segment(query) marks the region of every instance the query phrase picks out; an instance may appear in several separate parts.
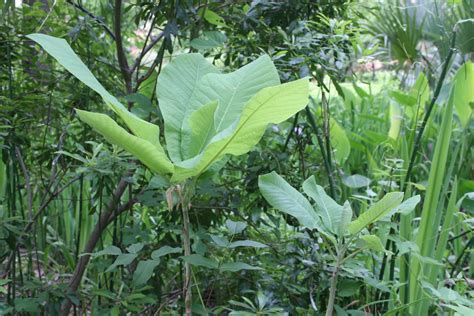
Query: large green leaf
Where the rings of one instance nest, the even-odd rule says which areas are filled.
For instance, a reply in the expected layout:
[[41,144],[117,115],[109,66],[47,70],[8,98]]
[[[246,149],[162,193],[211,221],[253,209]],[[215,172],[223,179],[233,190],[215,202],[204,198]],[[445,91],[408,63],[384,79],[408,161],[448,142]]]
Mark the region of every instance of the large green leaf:
[[214,114],[214,122],[213,126],[206,126],[201,133],[189,133],[185,125],[182,131],[182,143],[181,145],[185,160],[193,157],[201,152],[207,144],[211,137],[227,128],[239,118],[245,105],[255,94],[264,88],[277,85],[280,83],[277,71],[271,60],[267,55],[263,55],[256,60],[237,70],[231,73],[223,74],[211,73],[202,77],[195,91],[192,101],[188,106],[191,111],[196,111],[202,106],[215,101],[219,102]]
[[257,143],[263,135],[268,124],[272,123],[277,124],[287,119],[305,107],[308,101],[308,79],[301,79],[286,84],[265,88],[261,90],[247,103],[239,120],[235,122],[225,130],[213,137],[202,153],[190,159],[176,164],[175,173],[171,181],[180,182],[187,178],[199,175],[205,171],[215,162],[219,160],[226,154],[239,155],[246,153]]
[[469,120],[472,115],[474,103],[474,67],[471,61],[467,61],[463,66],[459,68],[454,78],[453,85],[454,105],[458,115],[463,127],[466,128],[468,124]]
[[302,226],[312,229],[319,228],[320,226],[320,220],[313,208],[306,198],[289,184],[280,176],[277,173],[273,172],[268,174],[259,176],[258,184],[262,194],[269,204],[280,211],[288,214],[296,218]]
[[[219,73],[218,69],[210,63],[200,54],[185,54],[174,58],[161,72],[158,78],[156,92],[159,102],[159,106],[165,122],[165,136],[168,152],[172,160],[175,162],[183,160],[184,154],[182,146],[182,136],[192,112],[199,108],[199,104],[193,102],[194,95],[203,76],[210,73]],[[208,104],[210,102],[205,102],[200,105]]]
[[328,195],[326,193],[322,187],[317,184],[314,176],[312,176],[303,183],[303,191],[315,201],[315,208],[318,214],[320,215],[324,225],[329,231],[338,235],[342,235],[346,232],[347,227],[351,220],[352,216],[352,210],[349,204],[347,203],[343,206],[338,204]]
[[189,151],[199,153],[207,144],[214,135],[215,134],[214,123],[214,114],[216,110],[218,104],[217,100],[209,103],[203,106],[191,114],[189,121],[189,125],[191,130],[191,134],[190,136],[191,140],[187,146]]
[[152,144],[159,151],[164,152],[162,147],[159,142],[160,131],[158,126],[143,120],[131,113],[113,96],[104,88],[87,67],[75,53],[69,45],[64,39],[57,38],[43,34],[31,34],[26,36],[41,45],[45,51],[53,57],[67,70],[78,79],[101,96],[104,101],[114,112],[118,114],[125,123],[136,136],[145,140]]
[[104,136],[107,141],[121,147],[136,157],[145,165],[153,171],[160,174],[173,173],[173,166],[163,151],[159,150],[148,141],[133,135],[129,133],[108,116],[104,114],[97,113],[79,110],[76,111],[80,119],[89,125],[95,130]]
[[382,218],[395,208],[402,202],[404,194],[401,192],[392,192],[387,194],[380,200],[370,207],[367,211],[363,213],[355,220],[350,223],[348,229],[351,234],[355,234],[357,233],[370,224],[375,222]]

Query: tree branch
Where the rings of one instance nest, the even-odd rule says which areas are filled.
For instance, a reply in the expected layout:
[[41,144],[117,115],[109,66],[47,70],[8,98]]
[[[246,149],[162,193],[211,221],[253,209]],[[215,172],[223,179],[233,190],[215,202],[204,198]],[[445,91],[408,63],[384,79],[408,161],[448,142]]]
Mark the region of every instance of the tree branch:
[[123,46],[121,31],[121,10],[122,0],[115,0],[114,15],[114,25],[115,41],[116,45],[118,62],[125,82],[127,95],[133,93],[131,77],[131,73],[125,53]]
[[110,29],[104,22],[101,18],[97,17],[90,12],[79,4],[75,3],[71,0],[66,0],[66,2],[70,4],[79,10],[86,14],[94,20],[101,26],[102,26],[107,34],[115,41],[116,38],[115,37],[114,33]]

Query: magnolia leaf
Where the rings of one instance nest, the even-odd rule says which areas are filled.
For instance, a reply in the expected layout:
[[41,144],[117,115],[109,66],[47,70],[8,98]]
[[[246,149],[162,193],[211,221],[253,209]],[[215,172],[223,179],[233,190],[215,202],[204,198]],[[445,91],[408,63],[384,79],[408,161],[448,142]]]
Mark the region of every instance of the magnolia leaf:
[[[223,74],[212,73],[203,77],[199,82],[189,107],[194,111],[199,110],[201,106],[218,101],[218,106],[214,113],[213,126],[204,126],[202,130],[195,130],[190,136],[186,129],[181,132],[183,132],[182,151],[186,153],[186,158],[192,158],[200,153],[208,143],[209,138],[231,126],[240,116],[244,107],[255,94],[264,88],[280,84],[278,73],[269,56],[263,55],[254,61],[231,73]],[[212,130],[212,134],[208,133]]]
[[214,114],[216,110],[218,103],[217,101],[213,101],[203,106],[191,114],[189,121],[191,132],[188,148],[189,152],[193,152],[198,153],[207,145],[211,138],[215,135],[214,118]]
[[183,154],[181,145],[183,132],[191,114],[196,108],[190,108],[194,94],[199,82],[204,75],[211,73],[219,73],[218,69],[210,63],[200,54],[185,54],[174,58],[161,72],[158,78],[156,94],[159,101],[159,106],[164,119],[165,132],[165,136],[168,152],[173,162],[175,162],[183,160]]
[[459,68],[453,80],[453,96],[454,105],[458,115],[460,121],[463,127],[466,128],[471,117],[473,112],[472,104],[474,103],[474,67],[472,62],[468,61],[463,66]]
[[406,215],[412,212],[416,207],[421,200],[421,199],[420,195],[416,195],[406,200],[386,215],[386,217],[388,217],[396,213],[399,213],[403,215]]
[[361,238],[359,239],[363,241],[363,243],[362,247],[365,247],[372,250],[380,252],[385,252],[385,249],[379,237],[375,235],[365,235],[360,237]]
[[277,124],[282,122],[301,110],[306,106],[308,99],[308,79],[301,79],[292,82],[277,86],[265,88],[261,90],[247,103],[239,120],[225,130],[213,137],[202,153],[191,159],[176,164],[175,173],[172,179],[173,182],[180,182],[187,178],[200,175],[205,171],[215,162],[219,160],[226,154],[239,155],[246,153],[251,150],[254,145],[257,144],[264,133],[268,124],[272,123]]
[[78,79],[101,96],[104,101],[114,112],[118,114],[125,123],[136,136],[147,141],[155,147],[159,151],[164,153],[163,149],[159,141],[160,130],[158,126],[143,120],[131,113],[113,96],[104,88],[87,67],[75,53],[69,45],[64,39],[57,38],[43,34],[31,34],[26,36],[41,45],[44,50],[53,57],[67,70]]
[[348,229],[351,234],[355,234],[359,232],[364,228],[373,223],[377,221],[386,215],[395,208],[402,202],[404,193],[400,192],[392,192],[387,194],[380,200],[373,205],[365,212],[360,215],[357,219],[353,221],[349,224]]
[[320,228],[320,221],[312,206],[305,197],[290,185],[280,176],[277,173],[273,172],[268,174],[259,176],[259,187],[262,194],[269,204],[280,211],[288,214],[296,218],[302,226],[311,229]]
[[228,127],[238,119],[248,101],[258,92],[262,89],[280,84],[279,76],[276,68],[268,55],[262,55],[261,57],[241,68],[229,74],[212,74],[205,77],[199,91],[202,95],[195,96],[199,99],[204,97],[209,100],[219,100],[219,105],[215,114],[215,131],[220,132]]
[[352,210],[349,204],[347,203],[343,206],[338,204],[328,195],[326,193],[322,187],[317,184],[314,176],[312,176],[303,183],[303,191],[315,201],[315,208],[317,212],[321,217],[324,225],[331,232],[341,236],[344,234],[352,217]]
[[104,114],[90,112],[79,110],[75,110],[81,120],[90,125],[95,130],[104,136],[107,141],[118,146],[119,146],[139,159],[142,163],[153,171],[160,174],[173,173],[173,166],[165,154],[150,143],[143,139],[130,134],[126,130],[121,127],[112,119],[108,116]]
[[343,203],[343,208],[337,219],[336,217],[336,223],[337,227],[336,232],[339,236],[343,236],[347,231],[347,229],[352,219],[353,213],[351,206],[349,202],[350,201],[345,201],[344,205]]

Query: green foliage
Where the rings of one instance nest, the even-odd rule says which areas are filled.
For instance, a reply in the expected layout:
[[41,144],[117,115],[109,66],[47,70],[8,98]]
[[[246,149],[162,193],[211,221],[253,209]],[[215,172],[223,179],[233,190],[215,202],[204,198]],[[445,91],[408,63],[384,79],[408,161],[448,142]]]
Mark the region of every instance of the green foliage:
[[407,7],[402,7],[394,1],[389,1],[373,12],[375,20],[369,24],[368,28],[371,33],[375,35],[383,35],[387,37],[389,44],[388,50],[390,55],[401,64],[408,63],[413,63],[420,58],[420,54],[418,46],[423,36],[423,32],[424,18],[421,22],[417,21],[417,10],[415,6]]
[[[253,315],[385,314],[440,315],[472,313],[473,246],[474,183],[471,179],[474,154],[472,124],[472,0],[409,4],[388,1],[376,5],[344,1],[264,1],[243,2],[161,1],[113,2],[72,0],[62,5],[24,2],[17,8],[11,0],[0,5],[0,314],[68,314],[60,310],[70,301],[70,313],[106,315],[134,314]],[[192,302],[190,313],[183,294],[189,284]],[[456,39],[451,60],[446,60],[455,31]],[[412,152],[415,159],[407,176]],[[448,69],[441,81],[438,71]],[[185,212],[189,218],[185,234]]]
[[[269,123],[280,123],[306,106],[308,90],[307,80],[303,79],[276,87],[278,78],[270,59],[265,56],[231,74],[223,75],[213,75],[217,70],[200,55],[195,54],[185,55],[172,62],[159,77],[157,94],[165,121],[165,136],[167,140],[167,148],[175,164],[174,171],[161,146],[156,138],[159,134],[158,126],[144,122],[129,112],[113,97],[105,90],[70,48],[65,41],[42,35],[30,35],[30,38],[38,42],[76,77],[101,95],[106,103],[110,104],[136,136],[131,135],[121,128],[105,115],[78,111],[79,117],[103,135],[109,141],[127,150],[155,172],[164,174],[173,173],[171,180],[176,183],[199,176],[226,154],[240,155],[249,151],[260,139]],[[188,90],[177,90],[181,86]],[[188,76],[189,72],[195,76]],[[237,83],[236,87],[230,85]],[[181,99],[175,100],[176,96]]]

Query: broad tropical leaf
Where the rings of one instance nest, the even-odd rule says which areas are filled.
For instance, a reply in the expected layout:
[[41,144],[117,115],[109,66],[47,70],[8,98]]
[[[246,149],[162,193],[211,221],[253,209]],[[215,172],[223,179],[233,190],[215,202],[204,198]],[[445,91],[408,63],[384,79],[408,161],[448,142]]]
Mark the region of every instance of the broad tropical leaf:
[[416,195],[406,200],[386,215],[386,217],[392,216],[393,214],[398,213],[403,214],[401,215],[406,215],[412,212],[416,207],[421,200],[421,199],[420,195]]
[[[168,152],[172,161],[176,162],[183,160],[184,154],[182,151],[182,136],[192,112],[198,108],[200,104],[194,104],[193,99],[199,83],[203,76],[210,73],[219,73],[218,69],[210,63],[200,54],[185,54],[174,58],[161,72],[158,78],[156,93],[159,101],[159,106],[165,122],[165,129],[164,133],[167,145]],[[210,103],[206,102],[201,105]]]
[[239,118],[245,105],[255,94],[264,88],[279,85],[280,83],[277,71],[271,60],[267,55],[263,55],[256,60],[241,68],[231,73],[223,74],[213,73],[203,76],[199,82],[196,89],[191,102],[188,106],[191,111],[198,111],[203,105],[217,101],[218,105],[214,115],[214,125],[204,127],[204,132],[190,133],[186,124],[182,132],[182,151],[185,159],[191,158],[197,155],[205,148],[211,137],[227,128]]
[[401,192],[392,192],[387,194],[380,200],[370,207],[367,211],[363,213],[355,220],[350,223],[348,229],[351,234],[355,234],[359,232],[364,228],[370,224],[375,222],[382,218],[395,208],[402,202],[404,194]]
[[57,38],[43,34],[31,34],[26,36],[41,45],[45,51],[53,57],[67,70],[73,75],[87,86],[99,94],[107,105],[119,116],[136,136],[145,140],[157,148],[157,150],[164,152],[159,140],[160,131],[158,126],[143,120],[131,113],[113,96],[104,88],[87,67],[80,59],[64,39]]
[[338,235],[343,235],[345,232],[352,217],[352,210],[349,204],[347,203],[343,206],[338,204],[328,195],[326,193],[322,187],[317,184],[314,176],[312,176],[303,183],[303,191],[314,200],[316,212],[320,215],[324,226],[330,231]]
[[159,150],[148,141],[133,135],[129,133],[108,116],[104,114],[89,112],[88,111],[76,110],[77,113],[80,119],[89,125],[95,130],[104,136],[107,141],[121,147],[139,159],[142,163],[153,171],[160,174],[173,173],[173,166],[163,151]]
[[217,101],[211,101],[211,102],[203,106],[191,114],[189,121],[189,125],[191,130],[190,140],[191,140],[187,146],[189,151],[198,153],[203,149],[214,135],[215,134],[214,123],[214,114],[216,110],[218,103]]
[[280,211],[288,214],[296,218],[302,226],[311,229],[320,228],[320,221],[313,208],[306,198],[289,184],[280,176],[277,173],[273,172],[268,174],[259,176],[259,187],[262,194],[269,204]]
[[172,180],[174,182],[180,182],[189,177],[198,176],[205,171],[215,162],[219,160],[226,154],[239,155],[246,153],[251,150],[253,146],[257,144],[264,133],[268,124],[272,123],[277,124],[287,119],[305,107],[308,101],[308,79],[301,79],[286,84],[265,88],[261,90],[247,103],[239,120],[212,138],[209,144],[202,153],[192,158],[182,162],[176,163],[176,168]]

